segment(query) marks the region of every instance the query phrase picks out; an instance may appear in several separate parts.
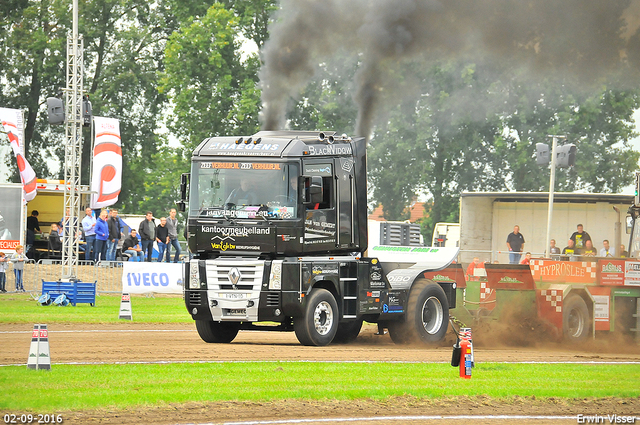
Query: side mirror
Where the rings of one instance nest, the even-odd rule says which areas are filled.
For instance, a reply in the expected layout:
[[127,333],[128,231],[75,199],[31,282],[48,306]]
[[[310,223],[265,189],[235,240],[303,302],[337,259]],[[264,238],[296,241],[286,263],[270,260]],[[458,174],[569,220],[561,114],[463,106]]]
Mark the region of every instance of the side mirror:
[[305,177],[305,183],[304,200],[303,202],[305,206],[310,206],[321,203],[323,199],[323,192],[322,177],[318,176],[314,176],[310,177]]
[[633,220],[631,216],[629,215],[627,216],[626,217],[626,234],[631,234],[633,226]]
[[188,200],[188,195],[187,191],[188,187],[190,174],[188,173],[183,173],[181,176],[180,190],[181,200],[176,203],[180,211],[183,212],[186,210],[186,203]]
[[48,97],[47,100],[47,108],[48,120],[50,125],[59,125],[65,123],[65,116],[64,105],[63,100],[55,97]]

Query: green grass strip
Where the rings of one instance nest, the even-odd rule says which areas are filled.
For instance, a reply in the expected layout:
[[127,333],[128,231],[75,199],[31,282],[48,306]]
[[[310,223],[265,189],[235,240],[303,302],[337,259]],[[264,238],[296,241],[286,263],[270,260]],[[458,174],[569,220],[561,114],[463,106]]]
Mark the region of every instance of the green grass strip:
[[[41,306],[27,294],[2,294],[0,298],[0,323],[66,323],[121,323],[119,315],[121,296],[103,295],[97,297],[95,305],[83,304],[71,305],[64,307],[52,306]],[[194,323],[187,311],[182,296],[165,296],[147,297],[142,295],[131,297],[133,321],[139,323]]]
[[379,363],[364,364],[324,363],[251,362],[245,363],[134,365],[54,365],[51,371],[35,371],[22,367],[0,367],[1,410],[40,411],[73,411],[105,407],[118,408],[141,405],[234,400],[249,401],[288,399],[356,399],[366,398],[381,399],[391,396],[409,395],[419,397],[469,396],[482,395],[498,398],[522,396],[575,398],[594,397],[640,397],[640,365],[551,365],[486,363],[475,366],[471,380],[458,378],[458,369],[445,364],[401,364]]

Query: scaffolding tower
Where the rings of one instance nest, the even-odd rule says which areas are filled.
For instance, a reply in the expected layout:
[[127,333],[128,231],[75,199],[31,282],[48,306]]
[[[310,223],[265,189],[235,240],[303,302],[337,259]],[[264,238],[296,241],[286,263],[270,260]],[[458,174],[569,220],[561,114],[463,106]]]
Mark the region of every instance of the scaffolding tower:
[[84,66],[83,61],[83,42],[82,37],[78,35],[78,0],[73,0],[73,23],[72,32],[67,41],[67,58],[65,95],[66,119],[66,138],[64,168],[65,177],[64,194],[64,219],[68,222],[64,224],[66,233],[63,239],[62,260],[62,281],[76,280],[78,275],[77,270],[79,254],[80,215],[81,183],[82,135],[83,116],[82,111]]

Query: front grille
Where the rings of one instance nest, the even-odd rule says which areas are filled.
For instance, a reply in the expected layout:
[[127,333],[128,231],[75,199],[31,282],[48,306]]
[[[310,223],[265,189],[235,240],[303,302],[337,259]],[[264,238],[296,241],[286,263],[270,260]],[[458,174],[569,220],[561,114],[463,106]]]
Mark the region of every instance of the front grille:
[[202,297],[201,291],[190,291],[189,294],[189,303],[192,305],[201,305]]
[[[264,262],[255,260],[248,261],[228,260],[211,260],[206,262],[207,288],[215,290],[229,290],[260,291],[263,278],[264,266]],[[240,274],[240,278],[237,282],[235,288],[229,276],[230,271],[235,268]]]
[[267,293],[266,296],[266,306],[269,307],[278,307],[280,304],[280,293],[274,292],[276,293]]

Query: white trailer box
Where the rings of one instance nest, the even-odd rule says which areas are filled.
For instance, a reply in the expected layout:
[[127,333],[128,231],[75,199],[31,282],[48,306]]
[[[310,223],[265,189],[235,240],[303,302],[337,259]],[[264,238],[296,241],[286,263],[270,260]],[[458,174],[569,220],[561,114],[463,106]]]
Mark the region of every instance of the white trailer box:
[[[460,209],[460,235],[461,245],[460,261],[466,263],[471,262],[474,256],[479,256],[482,261],[493,261],[497,260],[501,263],[509,263],[506,240],[516,224],[525,238],[524,252],[531,252],[534,257],[542,257],[548,248],[549,241],[546,241],[548,208],[548,193],[499,192],[479,193],[464,192],[461,196]],[[604,239],[609,240],[611,246],[617,251],[619,247],[615,246],[616,236],[625,246],[628,242],[623,225],[618,225],[620,234],[616,235],[616,223],[624,221],[627,209],[633,203],[633,195],[577,193],[555,193],[550,238],[556,240],[556,244],[560,249],[564,248],[578,224],[583,224],[584,230],[590,234],[594,245],[598,250],[602,248]],[[614,206],[620,211],[620,220]]]

